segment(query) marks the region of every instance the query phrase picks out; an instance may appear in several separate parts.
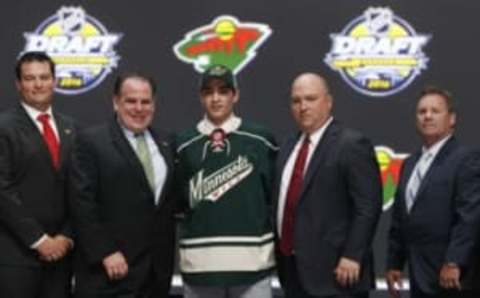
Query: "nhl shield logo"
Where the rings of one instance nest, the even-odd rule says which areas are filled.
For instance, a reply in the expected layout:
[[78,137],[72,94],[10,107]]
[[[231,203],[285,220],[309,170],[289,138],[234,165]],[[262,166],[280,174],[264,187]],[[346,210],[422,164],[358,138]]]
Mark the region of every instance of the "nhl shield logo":
[[85,12],[82,8],[78,7],[63,7],[56,13],[58,14],[59,22],[62,28],[63,32],[70,35],[79,33],[83,29],[85,22],[85,16],[86,18]]
[[391,25],[393,22],[393,15],[392,11],[388,9],[376,8],[371,8],[365,12],[366,24],[367,28],[372,34],[379,37],[382,36],[386,36],[390,30]]
[[272,31],[268,25],[264,24],[248,22],[241,22],[235,17],[227,15],[223,15],[214,19],[212,23],[198,28],[186,33],[184,39],[175,44],[173,48],[176,57],[185,62],[193,65],[194,69],[201,73],[210,66],[216,64],[221,64],[230,68],[234,74],[239,73],[249,62],[255,58],[258,49],[266,40],[271,35]]

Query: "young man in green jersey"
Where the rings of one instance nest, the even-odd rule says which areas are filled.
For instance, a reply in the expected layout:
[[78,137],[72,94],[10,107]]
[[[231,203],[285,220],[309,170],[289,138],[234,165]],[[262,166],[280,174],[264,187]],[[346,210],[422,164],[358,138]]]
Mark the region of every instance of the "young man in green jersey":
[[195,127],[176,136],[176,148],[178,163],[178,180],[185,217],[181,224],[180,241],[180,267],[185,285],[185,298],[197,297],[204,298],[229,297],[250,298],[271,297],[270,276],[274,263],[274,240],[269,218],[269,201],[273,168],[277,147],[272,135],[262,127],[249,123],[235,115],[234,108],[239,99],[239,92],[236,80],[230,69],[221,65],[216,65],[207,69],[202,75],[200,85],[200,97],[205,116]]

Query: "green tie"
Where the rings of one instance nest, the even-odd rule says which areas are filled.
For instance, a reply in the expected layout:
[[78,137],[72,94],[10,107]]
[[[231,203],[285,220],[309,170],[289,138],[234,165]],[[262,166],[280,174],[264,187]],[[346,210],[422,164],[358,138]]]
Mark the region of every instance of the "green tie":
[[136,152],[139,159],[142,164],[144,171],[150,186],[153,191],[155,191],[155,180],[152,161],[151,162],[151,158],[146,141],[145,135],[143,134],[138,134],[137,136],[136,134],[136,139],[137,143]]

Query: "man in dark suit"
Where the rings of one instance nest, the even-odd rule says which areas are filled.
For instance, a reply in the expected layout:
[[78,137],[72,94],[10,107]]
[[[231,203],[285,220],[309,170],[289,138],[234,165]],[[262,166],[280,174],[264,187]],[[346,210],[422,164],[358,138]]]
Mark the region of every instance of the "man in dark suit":
[[17,298],[59,298],[68,297],[70,292],[70,263],[68,254],[73,244],[71,232],[68,222],[67,207],[67,176],[69,171],[70,147],[74,129],[72,120],[52,110],[53,91],[55,84],[55,67],[53,62],[45,53],[29,52],[21,56],[16,65],[16,85],[21,97],[18,105],[1,113],[0,118],[0,292],[2,297]]
[[173,268],[174,252],[174,229],[172,200],[169,194],[173,169],[173,160],[166,134],[151,129],[156,104],[154,99],[156,88],[151,78],[138,74],[127,74],[119,77],[115,83],[113,101],[115,116],[107,124],[91,128],[79,134],[77,146],[74,151],[74,183],[77,189],[72,202],[72,211],[78,235],[78,253],[75,260],[76,286],[75,297],[128,297],[132,298],[167,297],[169,290]]
[[373,148],[369,140],[358,132],[345,128],[331,117],[332,100],[326,80],[318,74],[306,73],[297,77],[293,83],[291,93],[291,111],[300,131],[290,138],[281,148],[277,165],[277,174],[274,187],[276,201],[275,208],[278,242],[277,250],[279,275],[286,297],[304,298],[311,297],[368,297],[368,292],[374,285],[373,261],[371,245],[380,213],[382,201],[380,175]]
[[447,91],[436,88],[426,88],[421,94],[416,106],[416,126],[423,143],[422,149],[407,159],[403,166],[395,200],[389,238],[387,269],[386,275],[389,289],[392,297],[398,297],[401,286],[403,266],[408,262],[409,268],[411,295],[416,298],[427,297],[480,297],[479,293],[471,293],[475,274],[480,268],[475,268],[475,260],[473,252],[479,250],[476,241],[480,198],[479,163],[477,155],[461,145],[453,135],[456,117],[452,99]]

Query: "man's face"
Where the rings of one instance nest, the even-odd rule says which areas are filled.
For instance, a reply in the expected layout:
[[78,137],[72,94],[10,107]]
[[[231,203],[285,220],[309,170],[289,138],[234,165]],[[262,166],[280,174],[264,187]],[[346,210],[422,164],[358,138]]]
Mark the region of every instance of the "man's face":
[[320,77],[312,74],[304,74],[297,77],[297,78],[292,85],[291,94],[291,112],[297,124],[302,131],[308,133],[312,133],[318,129],[330,118],[332,106],[332,100],[328,92],[324,82]]
[[416,112],[416,124],[417,130],[426,145],[430,146],[445,137],[452,132],[456,121],[456,115],[448,110],[448,107],[445,99],[441,95],[435,94],[427,94],[420,99],[417,105]]
[[50,68],[49,62],[31,61],[33,62],[26,62],[21,65],[21,70],[20,79],[16,81],[16,86],[22,97],[22,101],[29,105],[39,110],[44,111],[48,109],[52,102],[55,84],[55,80]]
[[128,78],[123,83],[120,90],[120,94],[113,99],[114,109],[118,116],[118,118],[122,125],[135,133],[140,133],[146,130],[153,120],[153,117],[155,109],[155,104],[151,88],[148,82],[139,78]]
[[201,102],[204,109],[209,120],[216,125],[220,125],[232,115],[234,106],[238,99],[238,89],[236,92],[227,86],[222,80],[218,79],[211,79],[206,87],[200,91]]

